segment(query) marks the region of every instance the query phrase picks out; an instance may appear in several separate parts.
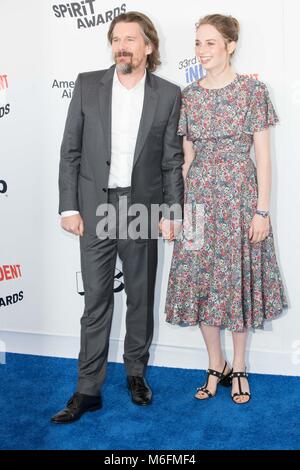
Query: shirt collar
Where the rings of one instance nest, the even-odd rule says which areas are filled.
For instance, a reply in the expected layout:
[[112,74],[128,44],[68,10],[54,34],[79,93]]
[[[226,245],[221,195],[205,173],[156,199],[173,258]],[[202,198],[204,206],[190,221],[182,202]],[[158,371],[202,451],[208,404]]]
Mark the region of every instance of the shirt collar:
[[116,68],[115,69],[113,81],[114,86],[118,86],[127,91],[130,92],[137,90],[144,87],[146,78],[146,68],[142,78],[133,88],[128,90],[127,88],[123,86],[119,79]]

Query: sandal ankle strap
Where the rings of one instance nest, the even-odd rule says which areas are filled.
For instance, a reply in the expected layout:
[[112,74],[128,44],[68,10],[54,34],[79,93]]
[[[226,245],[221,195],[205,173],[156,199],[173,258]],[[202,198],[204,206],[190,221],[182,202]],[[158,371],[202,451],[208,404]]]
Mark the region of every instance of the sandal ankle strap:
[[207,372],[210,375],[218,377],[220,379],[221,379],[225,377],[224,373],[226,369],[227,365],[227,361],[225,361],[225,364],[223,369],[222,372],[217,371],[212,369],[208,369]]
[[210,375],[215,376],[221,379],[223,377],[223,373],[215,370],[209,369],[208,368],[207,373]]

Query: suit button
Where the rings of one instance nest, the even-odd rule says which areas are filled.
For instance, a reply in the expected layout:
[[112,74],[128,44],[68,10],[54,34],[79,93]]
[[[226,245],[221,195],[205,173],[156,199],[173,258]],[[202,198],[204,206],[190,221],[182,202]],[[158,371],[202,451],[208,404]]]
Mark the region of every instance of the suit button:
[[103,192],[107,192],[107,189],[106,188],[102,188]]
[[109,167],[111,163],[110,162],[110,161],[106,161],[106,163]]

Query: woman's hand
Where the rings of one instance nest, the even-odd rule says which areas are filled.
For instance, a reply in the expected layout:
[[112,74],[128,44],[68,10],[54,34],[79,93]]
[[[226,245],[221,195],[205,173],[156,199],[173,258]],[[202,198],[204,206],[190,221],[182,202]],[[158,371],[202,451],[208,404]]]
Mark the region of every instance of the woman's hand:
[[250,242],[254,244],[262,241],[266,239],[269,234],[270,230],[270,222],[269,217],[265,218],[260,215],[256,214],[255,215],[254,217],[253,217],[249,231],[249,236]]
[[171,242],[178,237],[181,231],[182,227],[182,221],[177,219],[173,221],[162,218],[159,224],[159,229],[162,234],[163,239],[169,241],[167,242]]

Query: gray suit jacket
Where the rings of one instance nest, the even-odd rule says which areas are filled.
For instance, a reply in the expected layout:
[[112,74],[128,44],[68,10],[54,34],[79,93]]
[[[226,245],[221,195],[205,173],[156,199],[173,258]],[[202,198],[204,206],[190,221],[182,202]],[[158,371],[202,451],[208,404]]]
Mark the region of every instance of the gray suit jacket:
[[[97,221],[96,210],[97,206],[107,202],[108,181],[111,156],[111,103],[113,79],[115,66],[107,70],[82,73],[78,75],[69,108],[61,148],[59,175],[59,213],[68,210],[79,210],[83,218],[85,229],[94,233]],[[183,206],[183,196],[184,188],[182,174],[183,155],[182,150],[182,138],[176,134],[180,111],[181,99],[180,88],[165,80],[147,72],[143,109],[138,134],[135,150],[131,184],[132,204],[141,203],[147,205],[165,203],[169,206],[176,203]]]

